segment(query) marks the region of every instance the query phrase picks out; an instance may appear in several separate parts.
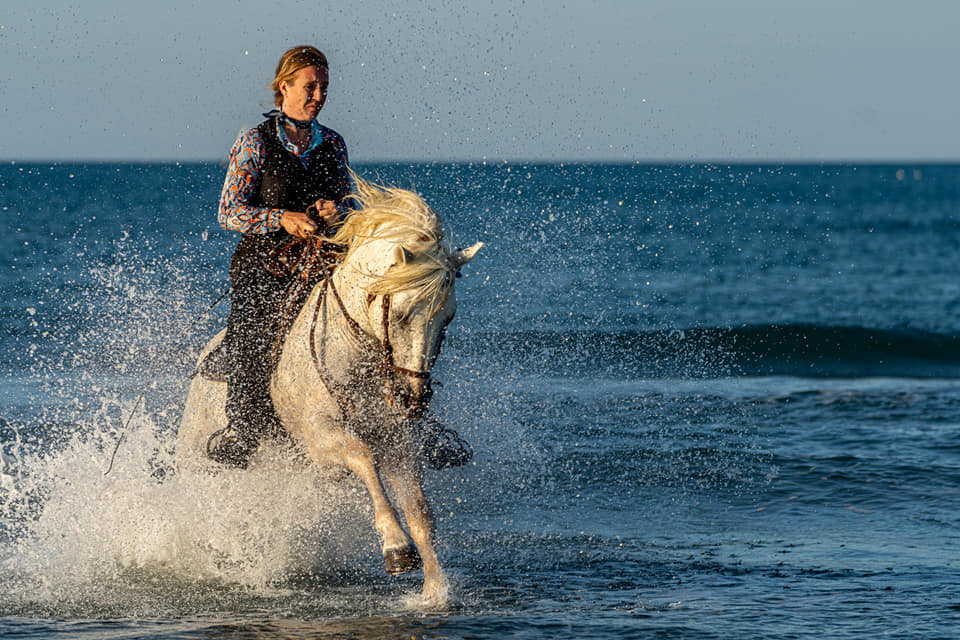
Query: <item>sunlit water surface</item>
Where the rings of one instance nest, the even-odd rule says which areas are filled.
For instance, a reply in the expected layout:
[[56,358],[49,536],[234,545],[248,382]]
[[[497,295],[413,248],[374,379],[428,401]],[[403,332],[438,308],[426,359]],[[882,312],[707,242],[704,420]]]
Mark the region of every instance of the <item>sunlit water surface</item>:
[[[418,600],[419,574],[395,578],[384,575],[367,495],[350,475],[290,463],[283,451],[269,450],[250,472],[184,469],[171,450],[192,363],[205,339],[223,325],[227,303],[190,325],[227,285],[226,270],[235,237],[216,227],[214,209],[223,171],[215,165],[10,165],[0,166],[0,199],[9,230],[3,242],[0,377],[0,636],[7,638],[543,638],[956,637],[960,620],[960,351],[955,260],[960,241],[958,167],[411,165],[359,167],[362,175],[416,187],[443,216],[456,244],[488,243],[456,283],[460,307],[437,367],[436,415],[471,441],[477,455],[468,467],[426,474],[426,489],[437,516],[441,557],[451,584],[450,605],[435,611]],[[120,433],[124,437],[109,475],[104,475]]]

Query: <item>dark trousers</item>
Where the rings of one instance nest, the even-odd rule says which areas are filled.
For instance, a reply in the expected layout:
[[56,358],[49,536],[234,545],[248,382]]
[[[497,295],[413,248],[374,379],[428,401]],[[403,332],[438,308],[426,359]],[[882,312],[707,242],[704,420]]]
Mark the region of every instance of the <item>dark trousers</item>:
[[282,431],[270,397],[271,353],[279,329],[277,320],[278,306],[289,283],[289,278],[278,278],[262,266],[269,253],[276,245],[276,240],[269,236],[251,236],[242,239],[232,257],[230,271],[232,289],[231,308],[225,340],[232,371],[227,378],[226,413],[230,426],[247,438],[258,440],[264,436],[278,436]]

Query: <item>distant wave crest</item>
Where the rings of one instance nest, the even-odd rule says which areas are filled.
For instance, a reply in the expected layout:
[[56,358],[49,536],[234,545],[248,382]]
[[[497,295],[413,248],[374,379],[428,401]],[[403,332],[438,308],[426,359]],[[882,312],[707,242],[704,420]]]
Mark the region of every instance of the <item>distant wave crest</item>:
[[874,329],[855,326],[829,326],[810,324],[767,324],[725,328],[696,328],[680,330],[568,331],[529,331],[471,336],[463,346],[467,352],[490,356],[496,354],[515,367],[556,373],[624,377],[702,377],[778,375],[824,377],[889,377],[960,378],[960,335],[902,329]]

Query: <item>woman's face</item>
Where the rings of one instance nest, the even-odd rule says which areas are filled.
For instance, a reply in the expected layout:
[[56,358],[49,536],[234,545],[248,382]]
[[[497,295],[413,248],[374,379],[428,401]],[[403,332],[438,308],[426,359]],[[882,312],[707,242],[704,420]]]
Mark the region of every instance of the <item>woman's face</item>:
[[297,120],[312,120],[316,118],[323,106],[326,98],[329,81],[328,69],[324,67],[311,66],[300,69],[290,82],[281,82],[279,88],[283,97],[282,111],[288,116]]

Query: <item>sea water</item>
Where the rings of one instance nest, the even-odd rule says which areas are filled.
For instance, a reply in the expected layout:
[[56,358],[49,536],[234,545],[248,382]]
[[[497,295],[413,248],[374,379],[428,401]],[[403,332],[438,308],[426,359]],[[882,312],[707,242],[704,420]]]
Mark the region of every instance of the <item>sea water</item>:
[[364,177],[416,189],[442,215],[453,245],[486,244],[457,281],[459,308],[437,364],[434,414],[472,443],[476,456],[467,467],[425,474],[426,491],[437,515],[439,552],[452,586],[452,604],[437,612],[417,607],[418,575],[384,575],[367,495],[350,476],[276,462],[245,472],[200,473],[180,466],[171,446],[194,360],[205,340],[224,325],[229,300],[203,313],[228,286],[227,267],[237,236],[217,227],[216,203],[225,170],[216,164],[11,164],[0,165],[0,213],[4,222],[0,271],[0,636],[7,638],[395,638],[558,637],[781,638],[954,637],[960,634],[960,284],[960,166],[896,165],[393,164],[356,166]]

